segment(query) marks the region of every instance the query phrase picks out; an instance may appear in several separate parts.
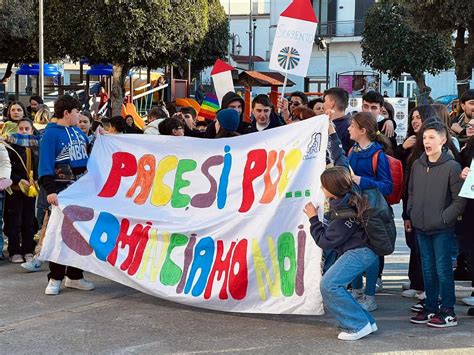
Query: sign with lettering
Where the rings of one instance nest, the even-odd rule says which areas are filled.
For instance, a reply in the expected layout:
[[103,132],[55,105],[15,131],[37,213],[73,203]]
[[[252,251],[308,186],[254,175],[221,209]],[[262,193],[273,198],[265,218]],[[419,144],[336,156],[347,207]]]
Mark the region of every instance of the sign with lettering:
[[41,255],[42,259],[77,267],[159,297],[189,305],[225,311],[261,313],[323,314],[322,300],[319,289],[321,252],[310,236],[308,219],[301,210],[309,200],[322,206],[323,197],[320,187],[320,175],[325,167],[328,121],[312,118],[296,124],[238,137],[209,140],[187,137],[132,135],[98,136],[88,164],[88,173],[59,195],[59,206],[53,209]]
[[269,68],[283,73],[292,74],[305,77],[307,73],[313,47],[317,25],[317,20],[309,0],[294,0],[281,14],[279,20],[274,39],[270,61]]

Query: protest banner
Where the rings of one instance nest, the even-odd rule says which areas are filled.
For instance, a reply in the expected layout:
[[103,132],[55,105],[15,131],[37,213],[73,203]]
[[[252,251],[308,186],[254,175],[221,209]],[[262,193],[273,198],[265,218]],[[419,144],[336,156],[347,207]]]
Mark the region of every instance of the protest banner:
[[328,120],[316,117],[296,124],[238,137],[210,140],[187,137],[129,135],[99,136],[90,157],[87,174],[59,195],[59,206],[53,209],[40,259],[74,266],[162,298],[189,305],[224,311],[259,313],[323,314],[322,299],[319,291],[321,252],[310,236],[308,219],[301,210],[308,201],[323,206],[323,195],[320,189],[320,175],[325,168]]
[[233,67],[227,63],[219,59],[217,59],[211,72],[211,75],[218,100],[220,105],[222,105],[222,100],[225,95],[229,92],[234,92],[234,85],[233,81],[232,74]]

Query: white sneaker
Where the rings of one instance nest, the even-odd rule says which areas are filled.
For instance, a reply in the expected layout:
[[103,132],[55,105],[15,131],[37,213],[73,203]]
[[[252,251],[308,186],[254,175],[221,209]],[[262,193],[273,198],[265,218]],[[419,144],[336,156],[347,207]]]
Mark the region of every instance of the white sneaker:
[[30,272],[33,272],[40,271],[43,263],[39,259],[33,258],[32,260],[22,263],[21,266],[22,267]]
[[403,291],[401,294],[402,297],[413,298],[415,298],[419,296],[423,291],[411,289],[410,289]]
[[368,324],[363,328],[357,332],[343,332],[339,333],[338,338],[339,339],[341,340],[352,341],[360,339],[372,333],[373,332],[372,327],[370,323],[366,323]]
[[374,332],[378,331],[378,328],[376,323],[372,323],[374,324],[371,324],[372,332]]
[[363,299],[365,295],[364,294],[363,289],[352,289],[351,292],[350,292],[353,298],[358,301],[358,300]]
[[23,263],[24,261],[24,259],[22,255],[16,254],[10,257],[10,261],[13,263]]
[[381,278],[377,278],[376,285],[376,291],[374,292],[378,293],[382,291],[383,289],[383,283]]
[[33,260],[34,257],[32,253],[28,253],[27,255],[26,253],[24,257],[25,261],[25,262],[29,262],[29,261]]
[[409,290],[411,285],[411,282],[409,281],[405,281],[407,282],[402,282],[401,287],[402,285],[402,290]]
[[426,299],[426,292],[423,292],[418,295],[417,294],[417,298],[420,300],[422,300]]
[[470,297],[467,297],[462,299],[462,302],[467,305],[470,306],[474,306],[474,296]]
[[377,309],[377,305],[375,300],[375,296],[369,296],[367,295],[363,298],[365,299],[360,300],[359,303],[365,310],[369,312],[373,311]]
[[45,294],[48,295],[57,295],[59,294],[62,281],[63,280],[60,280],[50,279],[47,286],[45,290]]
[[83,278],[78,280],[72,280],[67,277],[65,279],[65,287],[70,288],[76,289],[89,291],[94,289],[95,288],[93,284]]

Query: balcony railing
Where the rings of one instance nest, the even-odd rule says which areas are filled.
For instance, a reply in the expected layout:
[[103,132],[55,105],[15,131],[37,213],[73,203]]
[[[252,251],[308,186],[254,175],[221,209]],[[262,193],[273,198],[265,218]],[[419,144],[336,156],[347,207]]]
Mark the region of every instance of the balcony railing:
[[326,37],[348,37],[361,36],[364,29],[364,21],[360,20],[356,20],[352,21],[331,21],[324,23],[319,24],[321,32],[321,36]]

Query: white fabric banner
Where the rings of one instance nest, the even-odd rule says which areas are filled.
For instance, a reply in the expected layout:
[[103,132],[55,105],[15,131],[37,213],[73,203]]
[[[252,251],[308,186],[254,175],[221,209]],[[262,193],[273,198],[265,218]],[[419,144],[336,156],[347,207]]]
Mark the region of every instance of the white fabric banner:
[[322,314],[323,310],[319,288],[321,252],[309,234],[309,222],[301,209],[310,200],[322,206],[323,196],[320,190],[320,175],[326,166],[327,120],[316,117],[296,124],[233,138],[209,140],[186,137],[134,135],[99,136],[96,141],[88,165],[88,173],[59,195],[59,206],[53,209],[40,259],[77,267],[159,297],[188,305],[224,311],[257,313]]
[[315,34],[317,27],[317,23],[288,17],[280,16],[273,43],[271,56],[269,64],[269,68],[282,73],[286,73],[304,77],[306,76],[311,56],[314,43]]

